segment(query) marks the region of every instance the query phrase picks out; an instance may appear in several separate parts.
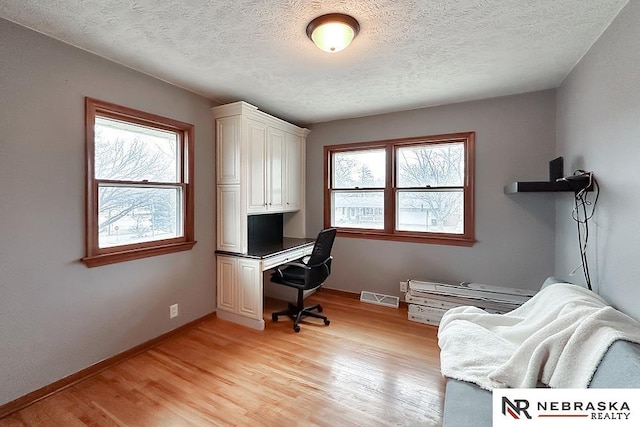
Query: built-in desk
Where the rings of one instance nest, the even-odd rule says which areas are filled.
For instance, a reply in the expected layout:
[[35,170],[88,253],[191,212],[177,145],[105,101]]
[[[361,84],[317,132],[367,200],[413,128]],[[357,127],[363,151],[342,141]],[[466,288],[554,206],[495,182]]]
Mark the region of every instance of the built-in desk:
[[263,272],[281,265],[301,258],[311,253],[315,239],[301,238],[288,238],[284,237],[282,243],[257,247],[251,247],[246,254],[241,254],[222,251],[216,251],[217,277],[217,317],[229,321],[258,330],[264,330],[265,324],[263,317],[263,303],[264,293]]

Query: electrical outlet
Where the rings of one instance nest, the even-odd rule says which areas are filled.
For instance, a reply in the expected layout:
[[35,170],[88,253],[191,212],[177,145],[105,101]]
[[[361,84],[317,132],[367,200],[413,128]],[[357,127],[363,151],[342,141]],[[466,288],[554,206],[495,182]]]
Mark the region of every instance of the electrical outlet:
[[403,281],[401,282],[400,283],[400,292],[406,293],[408,290],[408,283],[407,281]]
[[174,304],[169,307],[170,315],[170,319],[172,319],[178,316],[179,313],[178,308],[178,304]]

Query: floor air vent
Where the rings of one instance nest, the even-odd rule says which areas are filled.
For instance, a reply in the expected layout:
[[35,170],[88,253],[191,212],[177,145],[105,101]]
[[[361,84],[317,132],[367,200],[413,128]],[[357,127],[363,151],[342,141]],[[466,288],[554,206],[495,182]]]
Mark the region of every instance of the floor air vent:
[[399,306],[399,297],[381,294],[371,292],[367,291],[361,291],[360,301],[389,307],[398,308]]

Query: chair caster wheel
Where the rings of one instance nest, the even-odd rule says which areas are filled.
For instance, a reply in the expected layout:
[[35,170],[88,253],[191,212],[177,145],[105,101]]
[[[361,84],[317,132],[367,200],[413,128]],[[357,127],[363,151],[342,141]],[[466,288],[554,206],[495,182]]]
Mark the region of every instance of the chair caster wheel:
[[273,322],[277,322],[278,320],[278,316],[274,314],[273,313],[271,317]]
[[330,320],[326,319],[324,321],[324,325],[328,325],[330,324]]
[[298,333],[299,331],[300,333],[301,328],[297,325],[296,324],[293,328],[294,332]]

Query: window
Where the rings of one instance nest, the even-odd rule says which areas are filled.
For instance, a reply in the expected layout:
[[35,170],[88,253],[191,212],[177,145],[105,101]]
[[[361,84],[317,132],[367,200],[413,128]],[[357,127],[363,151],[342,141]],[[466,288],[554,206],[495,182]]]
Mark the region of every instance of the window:
[[87,155],[86,222],[86,257],[82,260],[87,266],[91,267],[190,249],[194,246],[193,191],[193,126],[188,124],[96,100],[86,98],[86,151]]
[[474,242],[474,132],[331,146],[325,146],[325,227],[337,227],[340,236],[471,246]]

